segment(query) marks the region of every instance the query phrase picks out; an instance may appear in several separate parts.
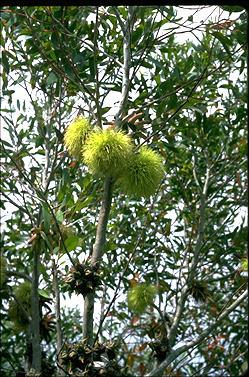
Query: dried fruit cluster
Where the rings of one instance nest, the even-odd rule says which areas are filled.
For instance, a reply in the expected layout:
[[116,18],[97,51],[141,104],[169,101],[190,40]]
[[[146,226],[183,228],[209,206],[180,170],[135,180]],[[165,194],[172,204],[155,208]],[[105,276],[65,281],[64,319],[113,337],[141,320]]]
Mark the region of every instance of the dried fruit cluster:
[[101,283],[101,276],[98,270],[98,265],[96,264],[92,266],[89,261],[84,262],[86,263],[80,264],[82,263],[77,263],[70,269],[68,275],[64,278],[64,282],[68,285],[68,290],[77,294],[81,294],[85,297],[89,293],[93,292]]
[[189,294],[194,298],[196,302],[206,302],[210,295],[208,288],[205,282],[201,281],[193,280],[188,290]]
[[[73,374],[75,376],[79,375],[80,376],[113,376],[122,377],[122,373],[116,361],[114,360],[116,355],[115,347],[116,347],[114,343],[110,341],[105,343],[96,342],[94,346],[90,347],[85,339],[79,343],[71,344],[65,344],[62,351],[60,356],[62,363],[66,368],[69,374]],[[96,366],[96,361],[100,362]],[[102,356],[106,356],[103,359]]]

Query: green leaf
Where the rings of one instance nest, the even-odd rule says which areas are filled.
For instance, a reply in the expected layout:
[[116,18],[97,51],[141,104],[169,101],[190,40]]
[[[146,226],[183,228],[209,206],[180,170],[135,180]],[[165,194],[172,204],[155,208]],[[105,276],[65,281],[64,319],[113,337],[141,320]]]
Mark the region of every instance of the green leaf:
[[48,206],[44,203],[42,206],[42,215],[44,223],[44,228],[47,233],[50,227],[51,222],[51,218]]
[[66,239],[65,244],[67,248],[68,251],[72,251],[73,250],[79,245],[80,239],[78,236],[74,235],[70,236],[70,237]]
[[103,107],[105,108],[101,108],[101,115],[103,115],[108,112],[111,108],[112,107]]
[[87,207],[90,202],[92,202],[93,198],[90,194],[86,199],[82,201],[83,200],[79,200],[75,203],[75,207],[74,209],[76,212],[81,210],[83,208]]
[[53,72],[50,72],[48,76],[46,81],[47,85],[51,85],[52,84],[57,83],[58,79],[57,75]]
[[47,245],[51,251],[52,247],[51,244],[46,234],[42,231],[41,230],[41,234],[40,232],[42,238],[47,244]]
[[49,292],[47,290],[43,289],[38,289],[39,294],[43,297],[49,299],[50,297]]
[[95,72],[94,59],[93,57],[89,57],[88,61],[89,61],[90,76],[91,75],[93,77],[95,77]]
[[51,41],[52,45],[55,49],[59,49],[60,47],[60,45],[58,35],[55,31],[54,33],[52,33],[51,37]]
[[17,99],[17,107],[19,111],[20,109],[20,101],[21,100]]
[[230,13],[235,12],[240,12],[245,11],[245,8],[241,6],[238,6],[234,5],[236,6],[222,5],[222,6],[220,5],[221,8],[226,11]]
[[230,39],[221,33],[216,31],[212,32],[212,33],[221,43],[228,55],[232,58],[231,53],[228,47],[229,46],[231,46],[231,42],[232,43]]
[[9,71],[9,67],[10,69],[8,58],[7,59],[6,52],[4,51],[2,51],[2,63],[5,70],[8,75]]
[[56,213],[56,220],[60,223],[62,223],[64,218],[63,213],[61,210],[58,210]]

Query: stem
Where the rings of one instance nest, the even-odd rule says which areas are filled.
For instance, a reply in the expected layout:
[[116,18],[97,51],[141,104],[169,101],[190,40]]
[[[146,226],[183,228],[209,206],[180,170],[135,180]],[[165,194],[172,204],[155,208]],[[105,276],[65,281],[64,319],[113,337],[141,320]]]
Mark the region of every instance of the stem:
[[[131,36],[132,30],[134,23],[134,12],[135,8],[131,6],[128,9],[128,19],[124,27],[123,23],[120,18],[118,19],[122,30],[124,34],[123,41],[123,54],[124,58],[123,69],[122,88],[121,99],[117,113],[115,117],[116,125],[118,127],[120,127],[125,106],[128,99],[130,80],[129,75],[130,77],[131,54],[130,43],[131,45]],[[119,11],[115,10],[117,16],[118,12]]]
[[[52,267],[53,275],[53,288],[55,303],[55,310],[56,324],[57,344],[57,348],[56,352],[58,360],[58,364],[60,365],[61,364],[60,359],[60,351],[62,347],[63,340],[62,339],[61,319],[60,312],[60,295],[58,283],[58,277],[57,268],[54,260],[51,262],[53,263]],[[63,375],[63,372],[60,370],[58,370],[59,375]]]
[[32,368],[36,370],[39,373],[41,370],[41,357],[40,334],[40,320],[39,297],[38,287],[39,279],[39,250],[40,242],[37,246],[36,244],[33,249],[33,265],[32,280],[31,303],[31,315],[32,319],[31,324],[32,351]]
[[110,177],[105,178],[104,189],[103,199],[100,211],[99,216],[98,224],[96,234],[96,239],[94,245],[93,244],[92,264],[94,264],[99,261],[102,255],[102,254],[106,239],[106,229],[111,206],[112,196],[112,181]]
[[31,324],[29,324],[28,329],[26,336],[26,351],[24,357],[24,367],[26,374],[31,369],[32,357],[32,350],[31,333]]
[[[103,199],[99,215],[95,242],[93,247],[93,251],[91,259],[91,265],[93,266],[100,263],[103,252],[106,239],[106,231],[108,219],[111,207],[112,195],[112,186],[113,182],[111,177],[106,177],[104,185],[104,190]],[[124,36],[124,41],[123,56],[124,54],[123,73],[122,90],[120,103],[115,119],[116,126],[119,127],[121,123],[121,119],[123,115],[128,96],[130,83],[129,76],[131,57],[130,48],[131,32],[134,22],[134,7],[128,7],[128,16],[125,25],[125,30],[123,29]],[[93,325],[94,303],[95,292],[87,294],[84,301],[83,328],[83,338],[87,339],[89,345],[93,345]]]
[[98,5],[96,8],[96,15],[94,31],[94,60],[95,80],[95,85],[96,101],[95,101],[97,112],[97,122],[99,127],[102,128],[101,116],[100,101],[99,81],[99,76],[97,59],[98,55],[98,41],[97,43],[98,33],[99,22],[98,18],[99,16],[98,9]]
[[209,336],[212,331],[218,327],[218,326],[223,320],[225,318],[235,309],[239,306],[239,304],[245,300],[248,295],[248,290],[246,290],[225,310],[223,312],[219,318],[204,331],[203,332],[197,339],[190,342],[183,346],[179,347],[171,352],[167,358],[155,369],[145,376],[148,377],[157,377],[161,376],[164,370],[180,355],[185,352],[201,343],[205,338]]
[[[99,262],[102,256],[106,239],[106,232],[107,224],[111,206],[112,196],[112,182],[110,177],[106,177],[104,185],[104,190],[103,199],[99,215],[95,242],[93,248],[93,253],[91,259],[91,264],[92,266]],[[83,329],[83,338],[87,338],[89,345],[93,345],[93,324],[94,302],[94,292],[90,292],[92,293],[87,294],[84,301]]]
[[198,233],[197,241],[195,246],[193,260],[190,267],[190,270],[186,285],[183,289],[178,303],[175,311],[174,318],[169,334],[169,342],[172,347],[175,341],[178,327],[180,321],[183,313],[185,303],[187,298],[189,286],[194,277],[196,273],[196,268],[199,261],[199,257],[203,242],[204,236],[205,221],[206,197],[209,180],[210,173],[209,164],[207,160],[206,176],[205,181],[202,192],[200,194],[200,218],[197,235]]

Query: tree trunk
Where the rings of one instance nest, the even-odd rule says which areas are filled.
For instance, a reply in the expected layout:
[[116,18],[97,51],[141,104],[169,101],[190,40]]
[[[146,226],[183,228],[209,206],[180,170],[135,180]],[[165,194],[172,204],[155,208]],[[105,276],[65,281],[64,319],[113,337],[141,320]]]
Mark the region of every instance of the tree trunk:
[[[109,215],[111,206],[112,196],[112,184],[111,177],[106,177],[104,185],[104,190],[103,199],[99,215],[95,242],[93,247],[93,251],[91,259],[91,264],[93,265],[100,260],[103,252],[106,239],[106,229]],[[94,302],[94,292],[93,292],[86,295],[84,302],[83,328],[83,338],[88,338],[88,344],[92,346],[93,340],[93,324]]]
[[[61,322],[60,309],[60,295],[58,283],[58,278],[57,269],[54,259],[52,268],[53,272],[53,288],[55,303],[55,307],[56,325],[57,345],[57,349],[56,351],[58,364],[61,365],[61,361],[59,356],[62,346],[63,341],[62,338]],[[63,371],[59,369],[57,373],[61,376],[65,375]]]
[[36,370],[37,373],[41,372],[41,356],[40,333],[40,319],[39,296],[38,288],[39,278],[39,241],[33,248],[33,268],[32,281],[31,304],[31,327],[32,349],[32,368]]

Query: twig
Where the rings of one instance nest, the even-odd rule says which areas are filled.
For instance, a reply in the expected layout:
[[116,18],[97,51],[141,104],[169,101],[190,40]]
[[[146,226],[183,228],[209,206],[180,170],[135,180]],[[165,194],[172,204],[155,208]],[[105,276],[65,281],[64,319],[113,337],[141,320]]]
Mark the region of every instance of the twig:
[[31,319],[32,349],[32,366],[37,372],[41,372],[41,355],[40,332],[40,317],[39,298],[39,294],[38,290],[39,284],[39,268],[41,248],[41,241],[37,241],[33,247],[33,255],[32,278],[31,302],[31,313],[32,321]]
[[23,278],[25,280],[29,280],[27,281],[32,282],[32,278],[28,275],[24,273],[16,271],[8,270],[6,272],[7,276],[11,277],[12,276],[18,277],[19,278]]
[[60,361],[59,353],[62,347],[63,340],[62,339],[61,319],[60,310],[60,293],[58,283],[58,276],[57,267],[55,263],[55,261],[53,258],[52,262],[53,282],[53,287],[55,302],[55,307],[56,325],[57,345],[57,352],[56,352],[58,359],[58,364],[61,364],[61,359]]
[[204,235],[205,215],[206,199],[206,195],[208,186],[209,178],[209,167],[207,164],[206,173],[206,177],[205,181],[201,195],[200,204],[200,217],[197,234],[198,234],[197,241],[194,250],[194,254],[192,263],[191,263],[189,275],[185,286],[182,291],[180,299],[175,311],[174,319],[169,333],[169,343],[173,346],[175,339],[177,330],[182,314],[187,296],[188,288],[189,290],[189,285],[193,279],[199,259],[199,254],[202,246]]
[[120,127],[127,100],[128,100],[128,96],[130,84],[130,80],[129,75],[130,77],[131,54],[130,48],[131,38],[131,34],[134,22],[133,13],[134,15],[134,7],[130,6],[128,9],[128,16],[127,21],[125,27],[121,26],[124,34],[123,39],[123,57],[124,55],[123,69],[122,88],[121,99],[119,105],[118,110],[115,116],[115,122],[117,127]]
[[94,60],[95,80],[95,88],[96,98],[95,102],[97,111],[97,122],[99,127],[102,128],[101,114],[100,105],[100,101],[99,82],[99,77],[97,59],[97,55],[98,51],[97,47],[98,39],[99,15],[98,10],[98,5],[96,8],[96,16],[94,30]]
[[[108,314],[118,295],[118,292],[120,288],[122,282],[127,270],[130,266],[130,264],[134,257],[137,251],[137,247],[138,247],[143,236],[144,230],[145,229],[148,222],[148,218],[147,218],[145,223],[140,232],[139,236],[137,237],[137,241],[135,245],[123,270],[119,277],[118,283],[117,283],[114,294],[105,312],[100,321],[99,327],[95,337],[94,344],[97,340],[103,324]],[[156,200],[156,195],[154,200],[150,206],[148,213],[151,213],[151,211],[154,205],[154,201]]]
[[[108,219],[111,207],[112,195],[112,187],[113,183],[111,177],[106,177],[104,185],[104,190],[103,199],[100,211],[99,216],[96,233],[96,237],[95,242],[93,247],[93,251],[91,259],[91,265],[93,266],[99,263],[101,259],[106,239],[106,231]],[[87,338],[90,345],[92,345],[93,341],[93,324],[94,302],[94,292],[87,294],[84,301],[83,329],[83,338]]]
[[219,324],[236,308],[245,300],[248,295],[248,290],[247,290],[241,294],[238,298],[238,299],[233,302],[221,315],[218,319],[204,330],[202,334],[196,339],[190,342],[183,346],[179,347],[174,350],[172,350],[168,356],[157,368],[153,370],[148,374],[144,377],[157,377],[161,376],[165,368],[169,366],[175,359],[183,353],[188,351],[190,349],[198,345],[207,337],[208,337],[211,332],[218,327]]

